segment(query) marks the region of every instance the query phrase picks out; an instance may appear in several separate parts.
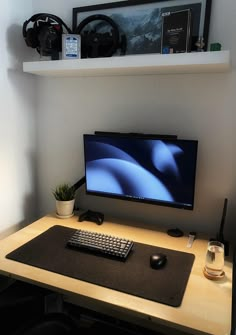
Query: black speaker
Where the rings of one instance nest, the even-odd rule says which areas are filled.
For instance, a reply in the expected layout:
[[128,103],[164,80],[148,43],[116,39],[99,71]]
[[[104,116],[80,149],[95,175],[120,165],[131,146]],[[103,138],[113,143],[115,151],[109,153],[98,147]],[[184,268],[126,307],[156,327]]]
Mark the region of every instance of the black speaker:
[[220,228],[218,233],[217,234],[217,240],[224,244],[225,252],[225,256],[228,256],[229,254],[229,242],[224,239],[224,229],[226,217],[227,211],[228,200],[226,197],[224,200],[223,210],[221,220]]
[[216,235],[216,237],[209,239],[212,240],[216,240],[224,244],[224,248],[225,256],[229,256],[229,241],[226,241],[224,238],[224,229],[226,217],[227,212],[228,200],[229,199],[225,198],[224,201],[223,209],[220,226],[219,231]]
[[[115,21],[108,16],[101,14],[95,14],[88,17],[81,22],[77,27],[75,33],[81,35],[81,58],[111,57],[119,48],[120,50],[120,54],[124,55],[126,51],[126,38],[124,34],[120,34],[118,26]],[[93,22],[96,21],[96,23]]]
[[233,253],[233,262],[232,267],[233,265],[232,272],[232,296],[231,313],[231,331],[230,335],[235,335],[236,333],[236,249],[234,246]]
[[[34,48],[41,54],[44,56],[52,56],[56,54],[59,58],[59,52],[62,51],[62,35],[64,31],[63,27],[66,29],[66,33],[72,33],[71,29],[57,16],[51,14],[43,13],[39,13],[34,15],[29,19],[24,22],[22,30],[23,36],[27,46]],[[29,28],[28,29],[28,25],[31,21],[33,23],[33,27]]]

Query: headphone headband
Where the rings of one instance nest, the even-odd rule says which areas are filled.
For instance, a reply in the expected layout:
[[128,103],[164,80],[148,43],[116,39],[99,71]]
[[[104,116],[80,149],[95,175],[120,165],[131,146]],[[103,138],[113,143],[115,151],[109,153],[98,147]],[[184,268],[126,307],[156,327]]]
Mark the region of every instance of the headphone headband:
[[39,14],[35,14],[29,19],[24,22],[22,30],[23,36],[25,39],[27,35],[27,29],[26,31],[27,25],[31,22],[35,22],[41,18],[47,17],[52,19],[59,23],[60,24],[65,27],[68,33],[72,33],[72,31],[64,22],[64,21],[57,16],[52,14],[44,13],[37,13]]

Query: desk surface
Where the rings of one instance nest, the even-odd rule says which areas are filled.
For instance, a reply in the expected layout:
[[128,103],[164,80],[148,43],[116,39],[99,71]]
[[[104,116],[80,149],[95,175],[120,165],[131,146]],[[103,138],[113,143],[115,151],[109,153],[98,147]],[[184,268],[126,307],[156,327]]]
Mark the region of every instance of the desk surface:
[[[0,274],[32,283],[52,289],[63,294],[66,301],[115,316],[129,319],[153,329],[165,331],[166,327],[193,334],[229,335],[231,328],[232,277],[232,263],[226,259],[225,264],[225,278],[219,281],[212,281],[205,278],[202,271],[204,263],[207,244],[207,240],[199,237],[195,240],[191,249],[186,247],[188,238],[187,236],[176,238],[168,236],[165,232],[156,231],[110,222],[105,222],[100,226],[90,222],[78,222],[78,216],[67,219],[59,219],[52,215],[48,215],[0,241]],[[191,253],[195,254],[195,259],[185,292],[182,302],[181,307],[172,307],[103,287],[23,264],[5,258],[6,255],[54,225],[61,225],[73,228],[80,228],[104,233],[108,233],[118,236],[132,239],[133,241]]]

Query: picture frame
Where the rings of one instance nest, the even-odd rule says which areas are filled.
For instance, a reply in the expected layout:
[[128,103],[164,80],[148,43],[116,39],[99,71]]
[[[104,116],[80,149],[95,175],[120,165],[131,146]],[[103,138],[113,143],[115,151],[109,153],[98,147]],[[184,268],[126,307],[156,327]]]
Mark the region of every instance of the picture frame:
[[204,41],[204,45],[201,51],[207,51],[208,47],[208,39],[210,22],[211,6],[212,0],[134,0],[130,1],[122,1],[77,7],[72,9],[72,19],[73,29],[74,33],[81,22],[90,16],[96,14],[100,14],[108,16],[118,24],[121,34],[124,34],[126,38],[126,50],[125,55],[159,53],[161,53],[162,25],[162,21],[163,13],[191,8],[192,15],[191,44],[190,51],[198,51],[196,44],[200,37]]

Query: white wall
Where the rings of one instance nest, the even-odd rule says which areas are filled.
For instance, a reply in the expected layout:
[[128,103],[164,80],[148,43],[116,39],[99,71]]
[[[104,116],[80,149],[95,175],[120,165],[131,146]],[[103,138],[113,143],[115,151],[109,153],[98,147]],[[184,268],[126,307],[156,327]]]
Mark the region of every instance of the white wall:
[[22,34],[22,25],[25,19],[32,11],[32,0],[24,0],[24,7],[21,2],[17,2],[13,0],[3,0],[1,3],[0,20],[1,24],[0,41],[1,48],[0,63],[0,98],[1,102],[0,115],[0,183],[1,187],[0,198],[0,238],[1,238],[30,222],[35,218],[35,161],[36,157],[35,148],[35,95],[34,78],[23,74],[22,67],[23,54],[26,56]]
[[[38,177],[39,189],[38,216],[54,211],[54,200],[51,193],[52,188],[61,181],[76,182],[83,174],[83,154],[82,135],[87,132],[91,133],[96,130],[178,134],[182,138],[199,140],[198,161],[194,212],[162,207],[85,196],[83,187],[78,194],[80,207],[103,211],[105,215],[132,219],[151,226],[174,227],[178,226],[186,232],[193,230],[206,232],[214,236],[219,227],[224,198],[228,197],[229,201],[226,225],[226,237],[234,239],[233,230],[236,203],[235,196],[236,191],[235,174],[236,163],[234,146],[236,142],[235,123],[235,89],[236,75],[235,71],[236,55],[236,27],[235,22],[236,2],[232,0],[224,1],[214,0],[211,19],[210,42],[220,42],[223,48],[231,51],[233,69],[231,73],[215,74],[162,75],[126,77],[66,78],[37,78],[38,82],[37,128],[38,132]],[[33,13],[46,12],[60,16],[67,24],[71,25],[72,8],[95,3],[95,1],[71,1],[69,6],[67,1],[42,0],[33,4]]]

